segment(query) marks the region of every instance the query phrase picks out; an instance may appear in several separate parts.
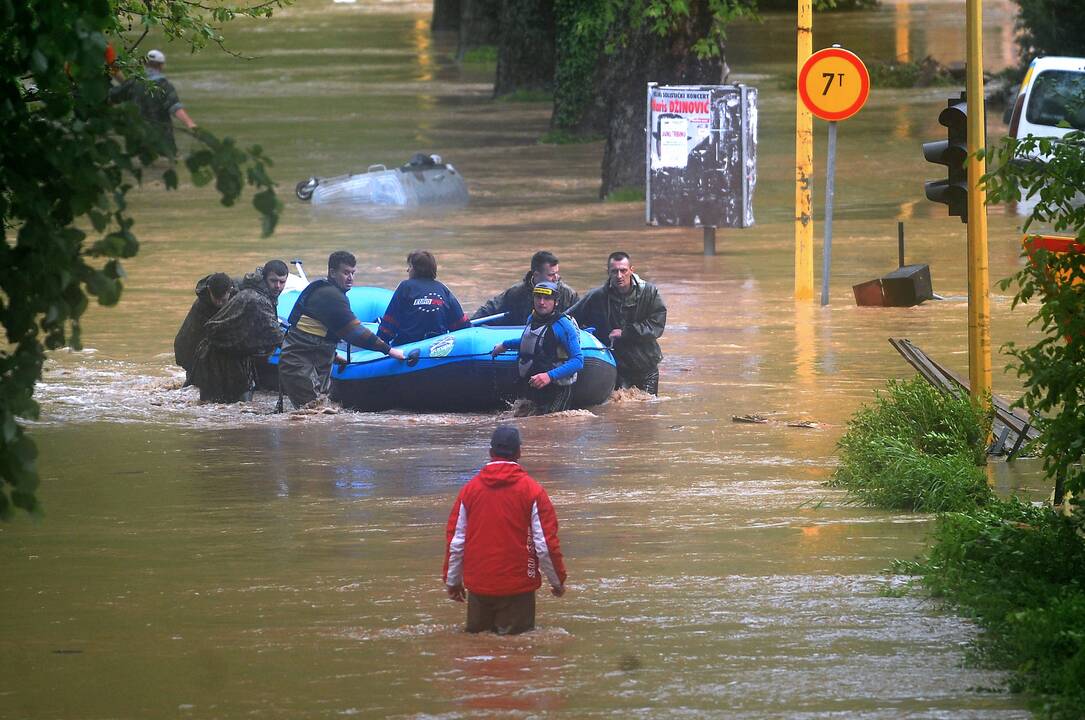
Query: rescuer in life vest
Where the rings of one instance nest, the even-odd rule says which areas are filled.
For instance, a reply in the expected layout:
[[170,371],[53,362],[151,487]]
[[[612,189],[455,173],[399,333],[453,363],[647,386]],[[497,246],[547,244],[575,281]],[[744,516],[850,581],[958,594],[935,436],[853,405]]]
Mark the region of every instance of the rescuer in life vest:
[[533,290],[533,310],[520,337],[506,340],[494,346],[491,355],[495,357],[513,347],[519,347],[518,365],[521,396],[532,402],[534,413],[539,415],[567,410],[570,404],[572,387],[584,363],[579,340],[579,329],[570,317],[555,310],[560,291],[556,283],[545,281],[536,284]]

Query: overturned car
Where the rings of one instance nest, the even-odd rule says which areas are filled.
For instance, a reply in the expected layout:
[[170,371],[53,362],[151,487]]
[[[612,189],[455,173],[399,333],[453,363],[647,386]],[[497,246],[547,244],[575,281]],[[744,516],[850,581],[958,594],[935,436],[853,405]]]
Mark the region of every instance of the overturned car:
[[378,206],[409,207],[443,205],[464,205],[468,200],[468,190],[462,175],[449,163],[445,163],[440,156],[417,153],[404,165],[390,170],[385,165],[371,165],[365,173],[354,173],[324,178],[314,176],[300,182],[296,185],[296,195],[300,200],[319,204],[343,202]]

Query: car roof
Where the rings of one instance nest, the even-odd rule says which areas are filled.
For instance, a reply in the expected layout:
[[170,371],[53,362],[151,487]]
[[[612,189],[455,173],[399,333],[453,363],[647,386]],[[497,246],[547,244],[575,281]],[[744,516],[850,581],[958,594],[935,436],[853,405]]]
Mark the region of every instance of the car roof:
[[1047,56],[1034,59],[1031,69],[1036,73],[1046,70],[1063,70],[1085,72],[1085,58],[1080,57],[1058,56]]

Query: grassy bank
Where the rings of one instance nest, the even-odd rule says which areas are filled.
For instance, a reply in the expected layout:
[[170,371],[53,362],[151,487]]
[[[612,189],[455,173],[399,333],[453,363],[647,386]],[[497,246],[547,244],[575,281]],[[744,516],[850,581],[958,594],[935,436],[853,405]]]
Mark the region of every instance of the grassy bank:
[[994,500],[983,508],[961,513],[946,513],[938,519],[929,556],[919,563],[900,563],[900,570],[921,576],[924,586],[934,595],[977,622],[984,630],[977,641],[977,660],[988,666],[1011,670],[1010,689],[1032,694],[1032,706],[1040,717],[1067,720],[1085,717],[1085,544],[1073,521],[1045,507],[1036,507],[1013,500]]
[[983,628],[973,655],[981,664],[1011,671],[1010,690],[1028,692],[1038,716],[1060,720],[1085,717],[1085,549],[1081,514],[1076,521],[1050,509],[995,497],[988,487],[982,466],[986,461],[985,442],[990,426],[989,417],[964,397],[944,396],[918,378],[907,382],[891,381],[874,402],[856,412],[839,444],[841,464],[830,484],[845,489],[852,500],[871,506],[910,511],[940,512],[927,557],[917,562],[897,563],[897,571],[919,576],[926,589]]

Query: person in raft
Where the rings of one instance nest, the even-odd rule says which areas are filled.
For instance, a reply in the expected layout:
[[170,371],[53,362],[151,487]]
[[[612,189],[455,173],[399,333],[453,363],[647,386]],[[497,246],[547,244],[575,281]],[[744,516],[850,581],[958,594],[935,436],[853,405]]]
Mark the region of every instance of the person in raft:
[[519,348],[518,365],[520,380],[520,395],[532,403],[536,415],[568,410],[570,404],[572,387],[584,363],[579,338],[579,330],[573,320],[557,311],[560,289],[556,283],[545,281],[537,284],[533,290],[533,310],[520,336],[497,344],[490,353],[494,357],[513,347]]
[[393,295],[382,317],[377,333],[380,339],[391,345],[399,346],[467,327],[469,322],[459,302],[449,288],[437,280],[437,261],[433,254],[424,250],[415,250],[407,256],[408,279],[400,283]]
[[456,602],[467,602],[466,631],[470,633],[491,632],[504,635],[518,634],[535,628],[535,596],[545,574],[554,596],[561,597],[565,592],[566,572],[558,538],[558,519],[546,491],[520,466],[521,442],[518,430],[510,426],[498,426],[491,437],[490,461],[462,488],[455,501],[447,523],[443,576],[448,596]]

